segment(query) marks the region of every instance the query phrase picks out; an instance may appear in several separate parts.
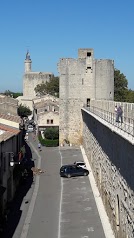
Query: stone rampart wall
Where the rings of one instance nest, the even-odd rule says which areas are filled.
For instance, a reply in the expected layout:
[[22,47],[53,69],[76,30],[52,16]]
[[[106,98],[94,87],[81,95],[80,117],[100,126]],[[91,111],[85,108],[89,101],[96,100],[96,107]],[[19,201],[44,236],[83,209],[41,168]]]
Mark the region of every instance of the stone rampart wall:
[[50,81],[50,78],[54,75],[51,73],[35,73],[29,72],[31,73],[26,73],[23,78],[23,96],[26,97],[31,97],[33,99],[36,95],[35,90],[34,90],[37,85],[43,83],[41,82],[47,83],[45,82]]
[[[88,113],[82,110],[83,124],[83,144],[87,156],[93,171],[95,179],[97,184],[110,221],[113,229],[115,233],[115,238],[124,238],[128,237],[130,238],[134,237],[134,199],[134,181],[133,177],[134,171],[134,146],[114,132],[113,132],[107,127],[102,124],[93,117]],[[102,104],[104,108],[104,104],[102,103]]]

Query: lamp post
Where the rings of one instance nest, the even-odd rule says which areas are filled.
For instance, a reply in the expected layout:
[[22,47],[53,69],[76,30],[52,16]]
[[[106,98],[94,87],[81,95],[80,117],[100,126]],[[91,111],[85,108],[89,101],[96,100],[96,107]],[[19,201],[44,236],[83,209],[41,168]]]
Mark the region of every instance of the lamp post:
[[[14,153],[13,152],[9,152],[10,154],[10,166],[13,167],[14,165]],[[7,153],[8,153],[8,152],[7,151]]]
[[14,152],[3,152],[3,155],[9,154],[10,156],[10,166],[12,167],[16,164],[20,164],[20,160],[19,162],[14,161]]

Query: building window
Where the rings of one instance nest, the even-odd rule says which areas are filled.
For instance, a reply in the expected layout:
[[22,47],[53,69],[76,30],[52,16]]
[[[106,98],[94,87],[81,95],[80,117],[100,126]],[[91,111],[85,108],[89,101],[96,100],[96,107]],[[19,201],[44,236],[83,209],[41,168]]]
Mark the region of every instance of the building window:
[[91,57],[91,52],[87,52],[87,57]]
[[47,119],[47,124],[53,124],[53,119]]
[[87,107],[90,107],[90,98],[87,98]]

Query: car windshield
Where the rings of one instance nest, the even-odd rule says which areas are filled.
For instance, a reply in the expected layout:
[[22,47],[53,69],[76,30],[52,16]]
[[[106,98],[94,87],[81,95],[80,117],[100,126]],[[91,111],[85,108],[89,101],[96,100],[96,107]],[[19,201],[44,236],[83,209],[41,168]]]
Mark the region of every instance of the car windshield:
[[73,164],[80,165],[85,165],[85,163],[83,162],[76,162]]

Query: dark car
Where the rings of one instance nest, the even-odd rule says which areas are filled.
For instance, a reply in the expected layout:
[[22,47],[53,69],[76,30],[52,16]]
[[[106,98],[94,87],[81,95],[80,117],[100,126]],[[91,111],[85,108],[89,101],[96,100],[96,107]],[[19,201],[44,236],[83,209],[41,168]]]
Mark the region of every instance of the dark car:
[[81,168],[83,167],[79,167],[73,164],[74,165],[63,165],[60,169],[60,176],[62,177],[66,177],[68,178],[76,176],[87,176],[89,173],[90,172],[86,169]]

